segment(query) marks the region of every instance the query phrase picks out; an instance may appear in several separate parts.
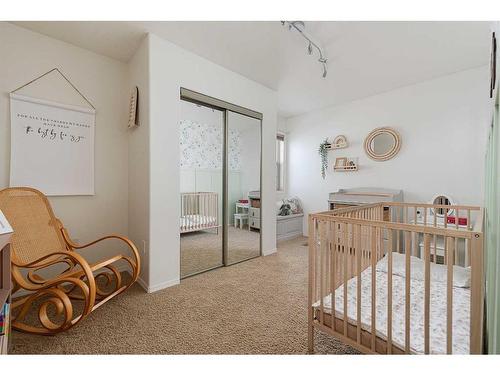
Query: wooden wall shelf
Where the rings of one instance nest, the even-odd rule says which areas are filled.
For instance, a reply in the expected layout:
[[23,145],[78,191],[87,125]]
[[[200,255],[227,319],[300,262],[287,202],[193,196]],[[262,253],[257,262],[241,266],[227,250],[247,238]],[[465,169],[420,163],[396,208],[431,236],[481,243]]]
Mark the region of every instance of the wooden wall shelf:
[[334,167],[334,171],[341,172],[350,172],[359,170],[357,165],[354,166],[350,166],[338,167]]
[[327,149],[329,150],[340,149],[347,148],[348,146],[347,144],[343,144],[335,145],[337,144],[333,144]]

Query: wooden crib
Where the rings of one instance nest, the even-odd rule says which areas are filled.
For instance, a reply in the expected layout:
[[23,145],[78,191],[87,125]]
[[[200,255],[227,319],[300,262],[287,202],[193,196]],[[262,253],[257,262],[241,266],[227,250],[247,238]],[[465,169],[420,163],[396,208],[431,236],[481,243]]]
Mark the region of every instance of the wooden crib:
[[483,209],[472,206],[451,206],[390,202],[350,207],[309,215],[309,282],[308,305],[308,350],[314,352],[314,329],[318,329],[366,353],[397,354],[409,353],[436,354],[468,353],[475,354],[482,353],[484,280],[483,273],[483,235],[482,231]]
[[180,202],[181,206],[180,227],[180,233],[185,233],[211,229],[218,229],[219,225],[218,212],[218,193],[214,192],[194,192],[190,193],[181,193],[181,198]]

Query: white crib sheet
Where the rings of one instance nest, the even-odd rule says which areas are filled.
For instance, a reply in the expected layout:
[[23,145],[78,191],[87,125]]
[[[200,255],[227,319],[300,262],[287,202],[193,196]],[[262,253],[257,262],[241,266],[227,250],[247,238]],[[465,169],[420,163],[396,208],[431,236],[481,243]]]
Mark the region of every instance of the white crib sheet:
[[[432,354],[446,354],[446,283],[431,281],[430,310],[430,350]],[[453,305],[452,346],[453,354],[469,354],[470,308],[470,288],[453,287]],[[424,280],[412,278],[410,283],[411,287],[410,344],[410,349],[413,353],[424,354]],[[403,349],[405,345],[405,280],[404,276],[393,274],[392,323],[392,343]],[[387,286],[388,274],[380,267],[376,268],[376,335],[386,340],[387,336]],[[371,266],[361,273],[361,321],[363,330],[371,331]],[[347,284],[348,305],[347,309],[349,322],[356,324],[357,320],[357,304],[356,300],[357,286],[357,278],[351,278]],[[344,287],[342,284],[335,292],[335,303],[336,317],[343,318],[344,293]],[[331,294],[323,299],[325,313],[331,313]],[[313,306],[319,308],[319,300]]]
[[200,215],[192,214],[194,215],[186,215],[181,217],[180,220],[180,227],[191,228],[197,225],[210,226],[215,225],[217,222],[217,218],[212,216]]

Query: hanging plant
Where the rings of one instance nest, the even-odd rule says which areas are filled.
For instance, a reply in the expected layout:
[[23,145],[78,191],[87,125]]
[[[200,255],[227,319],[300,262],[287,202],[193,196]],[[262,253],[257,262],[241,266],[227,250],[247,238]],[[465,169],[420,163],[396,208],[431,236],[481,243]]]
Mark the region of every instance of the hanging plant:
[[328,150],[330,149],[331,145],[328,140],[329,139],[325,139],[320,145],[318,151],[319,154],[321,158],[321,174],[323,179],[325,179],[326,175],[326,171],[328,167]]

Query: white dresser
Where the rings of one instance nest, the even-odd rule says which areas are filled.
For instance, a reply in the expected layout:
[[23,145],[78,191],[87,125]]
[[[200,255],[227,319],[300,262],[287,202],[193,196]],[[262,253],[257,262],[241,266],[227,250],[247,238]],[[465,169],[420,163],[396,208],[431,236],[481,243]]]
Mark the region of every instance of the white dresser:
[[[363,187],[359,188],[339,189],[338,191],[329,194],[328,207],[329,210],[346,207],[382,202],[403,202],[403,191],[401,190],[378,188],[367,188]],[[384,215],[384,220],[389,220],[389,210]]]
[[249,207],[249,230],[260,230],[261,226],[261,221],[260,208],[261,206],[260,191],[251,191],[248,193]]

